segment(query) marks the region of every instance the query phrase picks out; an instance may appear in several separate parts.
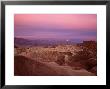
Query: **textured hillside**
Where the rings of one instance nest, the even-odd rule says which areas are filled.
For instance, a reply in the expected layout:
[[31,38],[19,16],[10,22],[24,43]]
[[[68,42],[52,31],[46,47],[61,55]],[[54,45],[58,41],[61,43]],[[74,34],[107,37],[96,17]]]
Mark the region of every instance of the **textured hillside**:
[[27,75],[28,76],[32,75],[30,76],[58,76],[56,75],[61,76],[69,76],[67,75],[74,76],[93,76],[94,74],[87,71],[83,69],[81,70],[75,70],[68,66],[59,66],[57,63],[53,62],[40,62],[27,58],[23,56],[15,56],[14,63],[14,71],[15,75],[23,76]]

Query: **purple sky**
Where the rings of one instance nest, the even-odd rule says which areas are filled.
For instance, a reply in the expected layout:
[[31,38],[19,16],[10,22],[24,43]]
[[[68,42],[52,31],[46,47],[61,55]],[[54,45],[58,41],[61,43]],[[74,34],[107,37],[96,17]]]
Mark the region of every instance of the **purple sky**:
[[71,39],[88,40],[96,40],[97,38],[97,15],[95,14],[15,14],[14,19],[14,25],[15,37],[23,38],[28,39],[63,39],[67,40]]

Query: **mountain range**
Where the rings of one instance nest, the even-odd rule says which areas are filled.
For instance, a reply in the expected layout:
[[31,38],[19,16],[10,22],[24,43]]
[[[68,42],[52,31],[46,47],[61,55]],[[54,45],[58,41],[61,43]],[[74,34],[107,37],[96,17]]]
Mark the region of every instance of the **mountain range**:
[[14,44],[17,46],[49,46],[62,45],[68,45],[66,44],[71,45],[73,45],[77,43],[80,43],[82,41],[78,40],[71,40],[73,39],[69,40],[63,40],[49,39],[33,39],[35,40],[31,39],[18,38],[14,38]]

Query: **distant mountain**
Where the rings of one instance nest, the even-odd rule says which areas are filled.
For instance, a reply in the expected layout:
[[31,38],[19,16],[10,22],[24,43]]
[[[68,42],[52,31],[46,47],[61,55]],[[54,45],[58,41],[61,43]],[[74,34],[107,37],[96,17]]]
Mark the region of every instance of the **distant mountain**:
[[15,44],[14,47],[14,48],[18,48]]
[[14,43],[17,47],[20,46],[49,46],[62,45],[68,45],[66,44],[70,45],[75,44],[79,42],[78,40],[62,40],[48,39],[38,39],[34,40],[21,38],[14,38]]
[[23,38],[14,38],[14,44],[16,47],[20,46],[24,46],[32,44],[30,43],[32,42],[28,40]]

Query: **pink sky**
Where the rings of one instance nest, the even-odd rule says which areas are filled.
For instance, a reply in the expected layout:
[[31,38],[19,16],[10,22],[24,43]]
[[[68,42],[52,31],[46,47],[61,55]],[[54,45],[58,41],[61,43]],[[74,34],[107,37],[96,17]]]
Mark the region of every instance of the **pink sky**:
[[84,14],[62,14],[64,15],[60,14],[57,15],[55,14],[50,15],[52,14],[39,14],[35,15],[37,14],[32,14],[20,15],[16,14],[18,15],[15,15],[15,24],[34,25],[38,24],[41,25],[44,23],[46,25],[51,24],[51,26],[63,26],[65,28],[78,28],[78,29],[80,28],[85,29],[89,29],[89,28],[97,30],[96,29],[97,25],[97,21],[96,18],[97,18],[96,14],[88,15],[90,14],[84,15],[86,14],[82,15]]
[[[15,14],[14,18],[15,30],[15,36],[30,37],[28,36],[33,37],[37,37],[37,38],[42,36],[42,38],[45,37],[45,38],[49,36],[50,38],[52,37],[56,37],[62,35],[62,37],[65,37],[66,33],[68,36],[68,38],[70,33],[70,39],[72,35],[71,33],[73,33],[73,38],[82,38],[80,37],[84,38],[86,37],[90,38],[94,38],[94,39],[96,38],[97,22],[97,15],[95,14]],[[59,34],[60,33],[62,34]],[[76,34],[78,35],[75,35]]]

